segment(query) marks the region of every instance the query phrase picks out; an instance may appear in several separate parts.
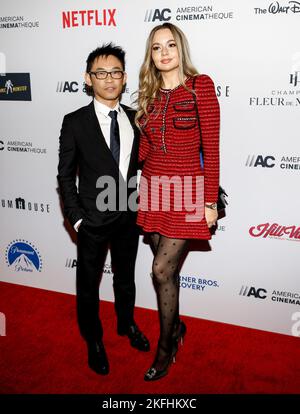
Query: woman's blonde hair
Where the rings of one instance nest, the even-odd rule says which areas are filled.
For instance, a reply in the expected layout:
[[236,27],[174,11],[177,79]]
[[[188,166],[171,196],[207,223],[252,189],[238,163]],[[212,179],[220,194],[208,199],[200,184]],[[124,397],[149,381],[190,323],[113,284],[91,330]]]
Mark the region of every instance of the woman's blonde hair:
[[137,126],[140,127],[140,121],[143,116],[146,115],[146,122],[149,116],[147,108],[151,102],[157,95],[157,93],[162,86],[162,77],[160,72],[156,67],[152,59],[152,49],[153,39],[156,32],[163,29],[169,29],[173,36],[177,47],[179,58],[179,78],[180,84],[184,85],[185,78],[199,74],[191,61],[188,42],[184,33],[178,27],[171,23],[164,23],[153,28],[151,31],[147,40],[144,61],[141,67],[139,77],[139,83],[138,96],[136,102],[138,107],[135,119]]

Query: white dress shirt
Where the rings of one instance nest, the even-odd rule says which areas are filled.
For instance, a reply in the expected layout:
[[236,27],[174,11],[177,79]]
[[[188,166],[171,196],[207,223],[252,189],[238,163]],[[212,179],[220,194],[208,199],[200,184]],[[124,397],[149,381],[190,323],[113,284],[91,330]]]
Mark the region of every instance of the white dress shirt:
[[[118,101],[117,105],[113,108],[111,108],[98,101],[94,97],[94,106],[97,117],[99,124],[107,145],[110,149],[110,131],[111,119],[109,115],[108,115],[110,111],[115,110],[118,112],[117,121],[118,119],[120,138],[120,153],[119,168],[120,172],[126,181],[130,161],[132,146],[134,138],[134,132],[130,122],[125,112]],[[77,232],[82,219],[80,219],[75,223],[74,227]]]

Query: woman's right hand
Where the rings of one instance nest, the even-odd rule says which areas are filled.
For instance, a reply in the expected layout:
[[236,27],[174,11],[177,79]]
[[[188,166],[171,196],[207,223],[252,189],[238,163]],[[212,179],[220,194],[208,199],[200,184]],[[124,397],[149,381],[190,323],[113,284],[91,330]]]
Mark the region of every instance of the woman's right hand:
[[210,228],[215,225],[216,225],[217,220],[218,216],[218,211],[205,206],[205,217],[208,227]]

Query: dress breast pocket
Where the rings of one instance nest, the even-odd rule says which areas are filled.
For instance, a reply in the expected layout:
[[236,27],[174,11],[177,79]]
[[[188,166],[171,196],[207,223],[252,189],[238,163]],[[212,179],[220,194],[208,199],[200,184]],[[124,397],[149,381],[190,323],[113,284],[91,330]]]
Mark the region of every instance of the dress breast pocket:
[[177,112],[195,112],[195,102],[192,100],[184,100],[186,101],[177,102],[173,104],[174,111]]
[[190,129],[195,128],[197,119],[196,117],[176,117],[174,118],[173,119],[173,124],[175,129],[186,130]]

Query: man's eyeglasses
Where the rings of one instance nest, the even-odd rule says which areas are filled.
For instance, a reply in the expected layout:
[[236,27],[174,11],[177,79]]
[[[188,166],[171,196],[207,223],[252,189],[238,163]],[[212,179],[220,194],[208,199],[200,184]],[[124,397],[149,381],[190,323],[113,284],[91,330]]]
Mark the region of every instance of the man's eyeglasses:
[[123,77],[124,73],[124,71],[118,70],[108,71],[100,70],[102,71],[90,72],[89,73],[90,75],[94,75],[98,80],[103,80],[107,78],[108,74],[110,74],[111,78],[114,79],[120,79]]

